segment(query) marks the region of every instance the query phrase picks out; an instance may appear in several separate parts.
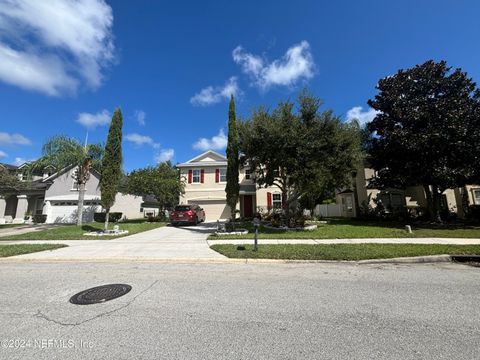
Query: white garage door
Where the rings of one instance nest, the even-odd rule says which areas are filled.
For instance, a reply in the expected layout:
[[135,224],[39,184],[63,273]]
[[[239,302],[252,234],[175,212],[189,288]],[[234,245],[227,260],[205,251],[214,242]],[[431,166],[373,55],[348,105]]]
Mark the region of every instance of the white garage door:
[[[46,223],[75,223],[77,220],[77,201],[52,201],[49,209],[47,215]],[[100,211],[101,207],[90,202],[87,200],[83,210],[83,222],[93,222],[93,217],[95,211]]]
[[227,220],[230,216],[230,209],[226,204],[225,200],[191,200],[188,204],[196,204],[203,208],[205,212],[206,216],[206,222],[211,222],[219,220]]

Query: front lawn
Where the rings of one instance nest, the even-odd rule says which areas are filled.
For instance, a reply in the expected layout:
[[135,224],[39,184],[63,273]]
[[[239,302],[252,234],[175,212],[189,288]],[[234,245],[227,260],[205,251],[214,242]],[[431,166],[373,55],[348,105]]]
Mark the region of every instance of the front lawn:
[[[427,224],[417,225],[411,224],[413,232],[413,234],[408,234],[404,229],[405,224],[397,222],[387,221],[365,221],[350,219],[330,219],[328,224],[318,224],[318,228],[312,231],[278,231],[266,228],[261,226],[259,230],[259,239],[333,239],[356,238],[407,238],[411,237],[468,238],[480,238],[480,225],[437,225]],[[250,221],[236,226],[248,229],[250,233],[245,235],[231,235],[221,236],[211,235],[208,240],[225,239],[240,239],[253,237],[253,227]]]
[[0,257],[7,257],[37,252],[56,249],[65,247],[68,245],[60,244],[16,244],[14,245],[0,245]]
[[426,244],[331,244],[305,245],[301,244],[271,245],[259,245],[257,253],[253,251],[253,245],[246,245],[244,250],[239,250],[239,245],[211,245],[212,249],[230,258],[251,259],[275,259],[298,260],[348,260],[385,259],[389,258],[421,256],[445,254],[468,255],[480,255],[480,245],[448,245]]
[[[9,240],[106,240],[139,233],[167,225],[166,223],[160,222],[156,223],[140,222],[133,221],[131,222],[126,222],[118,223],[121,230],[128,230],[130,234],[118,236],[102,236],[102,237],[82,235],[87,232],[102,230],[105,224],[101,223],[89,223],[79,227],[75,225],[69,225],[61,226],[46,230],[38,231],[34,231],[29,233],[0,237],[0,241]],[[109,226],[111,230],[113,225]]]

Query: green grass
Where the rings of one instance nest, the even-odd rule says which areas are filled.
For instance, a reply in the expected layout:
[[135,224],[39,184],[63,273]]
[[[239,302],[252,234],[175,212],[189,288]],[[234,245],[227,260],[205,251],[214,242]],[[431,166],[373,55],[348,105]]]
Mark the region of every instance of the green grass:
[[300,260],[354,260],[379,259],[446,254],[467,255],[480,255],[480,245],[448,245],[426,244],[370,244],[332,244],[304,245],[300,244],[276,245],[259,245],[257,253],[253,251],[253,245],[249,245],[245,246],[245,250],[238,250],[238,245],[211,245],[212,249],[230,258],[253,259],[277,259]]
[[25,226],[25,224],[3,224],[1,225],[0,226],[0,230],[3,229],[9,228],[13,228],[23,226]]
[[[463,238],[480,238],[480,225],[441,225],[427,224],[417,225],[411,224],[413,232],[413,234],[408,234],[404,229],[405,224],[397,222],[385,221],[364,221],[349,219],[331,219],[328,224],[318,224],[318,229],[311,231],[281,231],[268,229],[261,226],[259,233],[259,239],[327,239],[360,238],[398,238],[421,237],[431,237],[450,238],[454,237]],[[249,223],[243,223],[240,227],[248,229],[250,233],[246,235],[235,235],[221,236],[211,235],[208,240],[252,238],[253,226]]]
[[14,245],[0,245],[0,257],[7,257],[24,254],[48,250],[52,250],[65,247],[68,245],[60,244],[16,244]]
[[[84,233],[92,231],[103,230],[104,224],[102,223],[89,223],[80,227],[73,225],[59,226],[51,229],[31,232],[29,233],[0,237],[0,241],[9,240],[106,240],[116,238],[122,236],[106,236],[100,237],[83,235]],[[166,225],[166,223],[152,223],[138,222],[126,222],[118,224],[121,230],[128,230],[130,235],[158,228]],[[112,228],[113,225],[109,227]]]

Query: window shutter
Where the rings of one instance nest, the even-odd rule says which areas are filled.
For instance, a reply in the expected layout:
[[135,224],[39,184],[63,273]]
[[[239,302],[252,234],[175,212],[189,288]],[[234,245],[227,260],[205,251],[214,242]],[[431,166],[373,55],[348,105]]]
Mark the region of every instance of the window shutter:
[[285,208],[286,203],[285,200],[284,194],[281,194],[281,200],[282,208]]
[[201,169],[201,174],[200,178],[201,176],[200,181],[202,183],[204,183],[204,169]]
[[272,193],[268,192],[267,193],[267,205],[268,209],[272,208]]
[[220,179],[220,169],[216,169],[215,172],[215,182],[218,183],[219,183]]
[[188,182],[189,184],[192,183],[192,170],[189,170],[188,173]]

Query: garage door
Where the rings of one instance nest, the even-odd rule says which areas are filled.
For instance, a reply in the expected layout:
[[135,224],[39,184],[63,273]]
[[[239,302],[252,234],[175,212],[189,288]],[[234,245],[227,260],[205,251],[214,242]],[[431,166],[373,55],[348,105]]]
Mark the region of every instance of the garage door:
[[[51,201],[51,206],[47,214],[47,223],[75,223],[77,220],[77,201]],[[94,212],[99,211],[101,208],[97,205],[92,205],[90,201],[86,201],[84,206],[83,217],[83,222],[92,222],[93,218]]]
[[191,200],[188,204],[197,204],[205,210],[206,218],[206,222],[211,222],[219,220],[227,220],[230,216],[230,209],[226,204],[225,200]]

